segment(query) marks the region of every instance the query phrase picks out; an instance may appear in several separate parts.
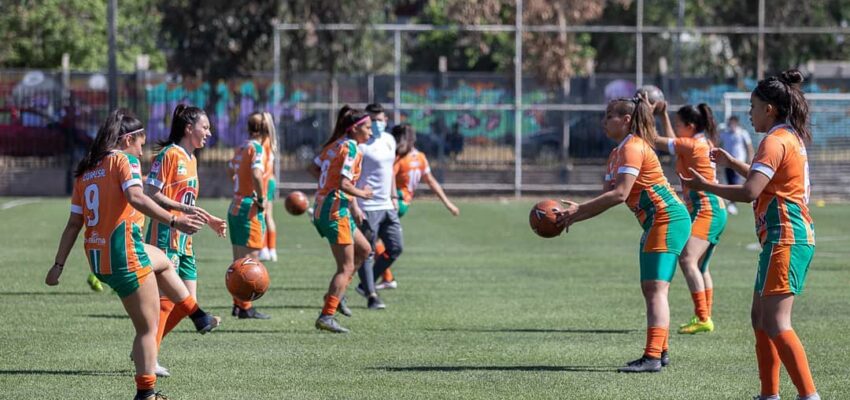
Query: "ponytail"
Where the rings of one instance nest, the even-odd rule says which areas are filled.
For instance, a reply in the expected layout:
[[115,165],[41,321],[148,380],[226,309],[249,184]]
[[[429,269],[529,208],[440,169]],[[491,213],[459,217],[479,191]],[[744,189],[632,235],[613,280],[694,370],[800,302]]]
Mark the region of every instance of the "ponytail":
[[160,149],[172,144],[179,144],[185,135],[186,127],[190,125],[194,125],[199,122],[201,117],[206,115],[205,111],[197,107],[184,104],[180,104],[175,107],[172,115],[171,126],[169,137],[165,140],[161,141],[157,143],[158,148]]
[[713,145],[717,143],[717,136],[718,134],[716,121],[710,106],[701,102],[698,106],[688,105],[683,106],[677,111],[677,115],[682,122],[686,124],[692,124],[697,132],[703,132],[706,136],[709,142]]
[[813,137],[809,128],[808,104],[800,87],[804,79],[800,70],[792,69],[783,72],[777,76],[772,76],[759,82],[752,94],[777,108],[777,118],[781,121],[786,121],[794,130],[803,142],[810,143]]
[[74,172],[74,176],[78,177],[96,165],[113,150],[117,147],[119,140],[123,137],[129,135],[134,138],[145,135],[142,123],[133,115],[127,110],[122,107],[111,112],[99,129],[96,137],[88,150],[87,154],[81,159]]
[[263,116],[264,124],[265,129],[270,140],[270,147],[275,155],[278,151],[278,142],[274,120],[272,116],[269,112],[265,112],[261,115]]
[[355,125],[359,121],[369,115],[360,110],[355,109],[346,104],[339,110],[333,133],[323,146],[324,147],[328,146],[348,133],[349,128]]
[[610,101],[615,104],[613,110],[621,116],[627,115],[631,115],[631,124],[630,129],[631,133],[641,138],[649,144],[653,149],[655,146],[655,141],[658,136],[655,126],[655,119],[653,113],[653,106],[648,101],[644,101],[638,97],[632,98],[620,98]]

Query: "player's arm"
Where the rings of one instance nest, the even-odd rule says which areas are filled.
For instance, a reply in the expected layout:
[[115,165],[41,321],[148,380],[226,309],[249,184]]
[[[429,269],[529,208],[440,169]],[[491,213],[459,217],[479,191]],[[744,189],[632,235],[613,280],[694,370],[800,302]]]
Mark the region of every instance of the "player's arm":
[[56,286],[59,282],[59,278],[62,272],[68,256],[70,253],[83,226],[84,220],[80,209],[79,213],[72,210],[61,237],[53,265],[49,271],[45,279],[45,283],[50,286]]
[[149,181],[145,183],[144,194],[151,198],[161,207],[170,211],[179,211],[185,213],[192,213],[191,206],[170,199],[161,192],[161,188],[153,184]]
[[676,136],[669,116],[667,112],[667,101],[660,101],[655,104],[655,114],[660,116],[662,129],[661,130],[661,135],[657,136],[654,143],[656,149],[659,149],[673,154],[672,147],[672,143]]
[[[372,189],[368,186],[366,186],[362,189],[358,189],[351,180],[347,177],[342,177],[341,185],[340,186],[340,190],[345,193],[352,196],[364,199],[371,199],[373,195]],[[355,201],[350,204],[356,203]]]
[[124,190],[127,201],[137,210],[153,219],[177,229],[188,234],[194,234],[207,222],[201,215],[193,214],[178,217],[161,207],[152,199],[145,194],[139,185],[131,185]]
[[458,208],[450,201],[444,192],[441,186],[434,176],[430,173],[426,173],[423,177],[423,179],[435,193],[445,206],[450,212],[454,216],[458,216],[460,212]]
[[718,165],[730,168],[734,170],[742,176],[749,176],[750,170],[750,165],[743,161],[732,157],[727,151],[720,148],[713,148],[710,153],[710,159]]
[[694,190],[700,190],[710,192],[729,200],[737,202],[752,202],[758,197],[767,185],[772,177],[773,171],[767,171],[760,168],[755,169],[751,169],[744,184],[740,185],[730,185],[720,184],[708,181],[692,168],[689,170],[694,177],[690,179],[679,176],[683,184]]
[[614,188],[593,199],[581,204],[571,202],[567,202],[568,208],[560,219],[559,217],[559,222],[565,222],[568,226],[576,222],[588,219],[600,214],[610,208],[624,202],[627,198],[637,178],[636,174],[621,172],[616,177]]
[[746,145],[746,152],[747,150],[746,160],[744,160],[748,163],[751,162],[751,161],[754,156],[754,149],[752,143],[752,142],[748,133],[744,133],[744,138]]

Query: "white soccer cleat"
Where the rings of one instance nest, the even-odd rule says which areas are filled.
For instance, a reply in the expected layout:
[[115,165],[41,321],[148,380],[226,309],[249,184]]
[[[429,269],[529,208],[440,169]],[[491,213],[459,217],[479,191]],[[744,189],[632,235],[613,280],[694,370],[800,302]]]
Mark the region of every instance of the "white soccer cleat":
[[269,260],[273,262],[277,262],[278,260],[278,255],[276,250],[272,249],[270,249],[269,252]]
[[157,362],[155,368],[155,375],[158,377],[171,377],[170,373],[168,369],[162,366]]
[[264,248],[259,252],[259,256],[258,256],[260,261],[266,261],[270,260],[269,250],[268,248]]
[[395,289],[398,287],[397,279],[392,281],[386,282],[382,282],[376,285],[376,290]]

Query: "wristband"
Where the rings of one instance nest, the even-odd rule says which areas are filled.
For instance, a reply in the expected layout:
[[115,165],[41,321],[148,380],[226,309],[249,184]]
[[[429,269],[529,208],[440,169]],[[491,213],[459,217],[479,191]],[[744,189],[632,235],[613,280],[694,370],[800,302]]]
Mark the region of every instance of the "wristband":
[[59,267],[57,268],[62,269],[64,268],[64,264],[61,264],[57,262],[54,262],[53,267]]
[[175,215],[172,215],[171,218],[169,225],[172,229],[173,228],[175,227],[176,217]]

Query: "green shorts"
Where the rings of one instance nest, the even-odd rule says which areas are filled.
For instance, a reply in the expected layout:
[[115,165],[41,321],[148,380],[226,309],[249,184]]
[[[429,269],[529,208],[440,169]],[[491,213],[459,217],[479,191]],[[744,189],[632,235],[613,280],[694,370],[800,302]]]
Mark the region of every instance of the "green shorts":
[[266,194],[267,196],[266,197],[269,202],[275,200],[277,193],[277,188],[276,179],[272,178],[268,180],[268,182]]
[[355,234],[356,225],[352,216],[348,215],[335,220],[331,220],[324,218],[320,218],[313,221],[314,224],[320,236],[326,238],[330,244],[346,245],[353,244],[353,238]]
[[666,223],[653,225],[646,229],[641,239],[640,248],[640,281],[655,280],[672,281],[680,255],[690,236],[690,220],[683,218],[678,218]]
[[232,245],[246,247],[254,249],[262,249],[264,243],[266,226],[265,219],[263,215],[254,204],[253,198],[245,197],[239,201],[233,200],[229,208],[227,221],[230,232],[230,238]]
[[408,211],[409,209],[410,203],[406,202],[404,199],[403,193],[401,189],[397,189],[398,203],[399,208],[398,209],[398,214],[399,218],[403,217]]
[[754,290],[764,296],[772,295],[791,294],[797,295],[803,292],[806,276],[814,254],[815,246],[807,244],[781,244],[765,243],[759,256],[759,266],[756,278]]
[[195,257],[192,255],[181,254],[173,250],[166,250],[166,255],[177,268],[177,272],[180,278],[185,281],[197,281],[197,271]]

